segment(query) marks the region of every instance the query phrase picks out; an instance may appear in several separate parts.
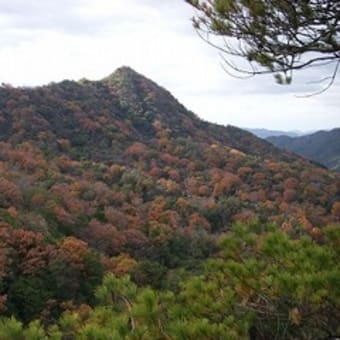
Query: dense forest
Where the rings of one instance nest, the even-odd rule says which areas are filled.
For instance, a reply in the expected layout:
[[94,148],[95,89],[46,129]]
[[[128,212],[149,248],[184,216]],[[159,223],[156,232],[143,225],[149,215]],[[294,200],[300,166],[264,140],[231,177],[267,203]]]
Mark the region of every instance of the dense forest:
[[14,88],[4,84],[0,89],[0,309],[0,339],[305,339],[320,339],[340,334],[340,270],[338,261],[340,245],[340,176],[287,151],[283,151],[245,131],[232,126],[223,127],[203,121],[187,110],[166,90],[129,68],[123,67],[101,81],[66,81],[33,88]]

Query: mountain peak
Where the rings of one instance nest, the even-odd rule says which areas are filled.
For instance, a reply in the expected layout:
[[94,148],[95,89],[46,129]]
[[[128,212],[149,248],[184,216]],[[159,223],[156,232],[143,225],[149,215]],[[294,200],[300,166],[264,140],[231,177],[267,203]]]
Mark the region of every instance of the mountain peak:
[[120,74],[118,73],[123,73],[138,74],[138,72],[134,70],[134,69],[129,66],[124,65],[116,69],[114,73]]
[[110,83],[113,81],[124,79],[139,78],[146,78],[140,74],[130,67],[128,66],[121,66],[108,76],[102,79],[102,80]]
[[173,130],[180,129],[185,118],[190,119],[196,119],[193,114],[185,109],[170,92],[150,79],[127,66],[124,66],[119,68],[109,76],[101,81],[110,88],[117,97],[122,108],[135,119],[138,116],[150,124],[155,120],[160,120],[171,129],[171,127],[176,126]]

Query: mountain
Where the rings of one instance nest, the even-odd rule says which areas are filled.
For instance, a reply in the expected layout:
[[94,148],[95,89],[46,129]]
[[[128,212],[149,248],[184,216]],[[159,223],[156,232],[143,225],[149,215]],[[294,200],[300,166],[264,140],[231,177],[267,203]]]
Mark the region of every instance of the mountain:
[[[3,111],[2,124],[0,128],[0,139],[19,144],[28,140],[52,153],[58,152],[58,139],[64,139],[70,141],[70,149],[66,152],[77,158],[84,157],[95,160],[119,160],[123,158],[126,147],[137,141],[149,144],[152,139],[159,138],[160,129],[171,138],[177,139],[181,138],[190,139],[198,143],[221,143],[253,155],[260,156],[266,155],[276,157],[277,150],[270,143],[259,140],[251,134],[232,126],[224,127],[204,122],[187,110],[167,91],[126,66],[101,81],[93,82],[84,80],[80,82],[63,81],[62,83],[36,88],[2,88],[0,95]],[[20,134],[18,130],[17,119],[21,121]],[[41,133],[44,133],[44,142],[41,141]]]
[[338,258],[337,228],[331,226],[340,219],[339,175],[288,151],[284,151],[244,130],[231,126],[225,127],[203,121],[177,101],[168,91],[130,68],[124,66],[100,81],[69,81],[31,88],[0,87],[0,314],[9,318],[0,318],[0,338],[110,339],[245,339],[256,331],[260,338],[319,338],[329,335],[319,329],[336,330],[339,310],[336,298],[337,271],[334,259]]
[[[183,198],[195,213],[206,219],[210,229],[219,231],[243,214],[248,214],[264,220],[271,219],[283,224],[287,212],[299,211],[298,215],[308,214],[311,224],[329,220],[328,213],[323,207],[317,215],[315,207],[326,201],[331,202],[336,190],[334,175],[289,152],[283,151],[248,132],[232,126],[225,127],[203,121],[177,101],[168,91],[128,67],[122,67],[109,76],[99,81],[68,81],[35,88],[14,88],[6,86],[0,88],[0,140],[2,144],[0,155],[4,169],[2,175],[16,187],[21,198],[33,195],[41,189],[47,201],[61,195],[60,191],[67,181],[69,186],[77,185],[81,187],[78,192],[67,193],[68,198],[57,204],[64,211],[67,228],[72,235],[88,240],[76,227],[78,219],[90,221],[112,204],[112,198],[101,203],[97,186],[101,186],[110,198],[120,194],[119,204],[114,203],[121,214],[127,213],[119,206],[135,200],[139,203],[133,216],[139,216],[135,227],[148,224],[147,213],[158,196],[173,201]],[[49,217],[51,208],[42,204],[41,211],[35,208],[30,201],[15,201],[7,196],[3,208],[14,205],[23,215],[18,225],[25,227],[25,216],[33,208],[37,214],[46,220],[46,232],[59,233],[65,222],[52,220],[54,228],[50,228]],[[212,212],[219,204],[232,198],[235,206],[227,218],[211,217]],[[183,227],[189,225],[188,217],[183,216],[174,205],[170,210],[177,215],[177,223]],[[80,211],[73,212],[72,205],[76,201]],[[92,192],[92,198],[87,198],[86,192]],[[209,205],[216,207],[210,212]],[[214,225],[216,218],[219,225]]]
[[268,141],[281,148],[292,151],[308,159],[319,163],[334,171],[340,171],[340,127],[329,131],[319,131],[309,135],[294,138],[286,136],[272,137],[267,138]]
[[258,137],[265,139],[272,136],[282,136],[297,137],[303,135],[304,133],[297,131],[286,131],[272,130],[257,128],[246,128],[244,129],[252,133]]

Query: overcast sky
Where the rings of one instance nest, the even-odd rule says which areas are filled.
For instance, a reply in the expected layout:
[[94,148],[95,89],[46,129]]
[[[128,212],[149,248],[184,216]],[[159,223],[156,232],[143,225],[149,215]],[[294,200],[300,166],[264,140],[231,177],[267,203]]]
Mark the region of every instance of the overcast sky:
[[297,96],[318,90],[321,85],[308,85],[308,82],[324,78],[327,74],[325,69],[311,69],[296,76],[293,86],[284,86],[276,85],[271,77],[256,77],[251,80],[238,80],[230,77],[221,69],[218,52],[200,40],[191,25],[190,19],[195,12],[182,0],[0,0],[0,83],[24,86],[40,85],[67,79],[77,80],[83,78],[98,80],[110,74],[117,68],[123,65],[129,66],[165,87],[188,108],[206,120],[224,124],[230,124],[242,127],[260,127],[284,130],[305,130],[328,129],[340,126],[340,75],[332,88],[324,94],[308,98],[297,98]]

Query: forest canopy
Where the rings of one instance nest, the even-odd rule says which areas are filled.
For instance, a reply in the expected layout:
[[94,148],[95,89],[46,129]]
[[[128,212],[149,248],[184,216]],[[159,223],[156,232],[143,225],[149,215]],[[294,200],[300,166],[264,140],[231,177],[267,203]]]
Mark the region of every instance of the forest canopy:
[[340,188],[339,175],[288,152],[281,150],[245,131],[232,126],[225,127],[203,121],[186,109],[167,91],[130,68],[124,67],[100,81],[68,81],[35,88],[0,87],[0,339],[64,339],[160,339],[312,339],[339,334],[339,254]]

